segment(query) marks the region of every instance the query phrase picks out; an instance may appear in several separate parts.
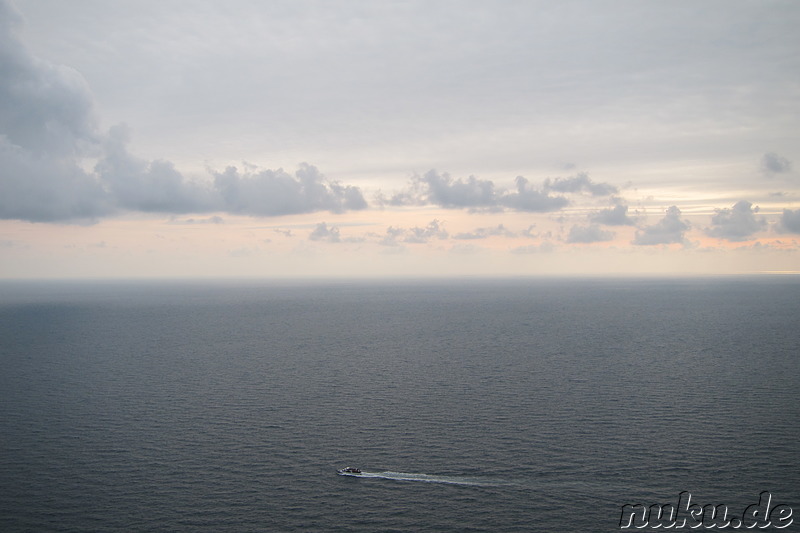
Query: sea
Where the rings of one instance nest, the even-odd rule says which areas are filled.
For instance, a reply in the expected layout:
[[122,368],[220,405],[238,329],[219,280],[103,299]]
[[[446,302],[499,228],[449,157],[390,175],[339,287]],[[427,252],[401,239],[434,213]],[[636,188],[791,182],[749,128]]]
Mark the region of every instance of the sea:
[[[689,493],[693,505],[723,505],[731,517],[740,517],[767,492],[771,508],[782,506],[765,530],[798,531],[800,523],[800,276],[720,278],[494,279],[211,281],[5,281],[0,284],[0,532],[264,531],[417,532],[621,532],[624,505],[678,505],[681,493]],[[362,469],[362,477],[336,475],[347,466]],[[732,520],[729,529],[749,525]]]

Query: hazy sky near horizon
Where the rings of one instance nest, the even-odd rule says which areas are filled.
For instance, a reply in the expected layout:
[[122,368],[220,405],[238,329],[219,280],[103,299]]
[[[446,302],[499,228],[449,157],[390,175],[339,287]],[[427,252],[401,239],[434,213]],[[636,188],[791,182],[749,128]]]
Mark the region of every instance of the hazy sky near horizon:
[[556,274],[717,274],[800,271],[800,4],[794,1],[414,1],[84,0],[0,0],[0,278],[41,277],[493,275]]

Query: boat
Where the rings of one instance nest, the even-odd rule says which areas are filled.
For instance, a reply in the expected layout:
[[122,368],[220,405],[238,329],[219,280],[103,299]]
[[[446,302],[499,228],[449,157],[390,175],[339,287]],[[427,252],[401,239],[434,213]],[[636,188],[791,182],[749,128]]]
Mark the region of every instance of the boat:
[[351,467],[347,467],[336,471],[340,475],[353,476],[357,476],[362,474],[361,470],[357,468]]

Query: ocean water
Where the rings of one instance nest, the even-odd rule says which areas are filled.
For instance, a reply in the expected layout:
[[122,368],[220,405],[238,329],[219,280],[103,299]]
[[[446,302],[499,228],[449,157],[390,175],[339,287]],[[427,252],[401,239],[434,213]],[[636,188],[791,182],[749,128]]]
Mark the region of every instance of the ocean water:
[[[495,280],[273,283],[239,282],[0,282],[0,531],[618,531],[622,505],[676,503],[683,490],[698,504],[726,504],[735,517],[765,491],[795,511],[791,532],[800,522],[800,279],[756,278],[653,280]],[[366,477],[337,476],[337,468],[361,467]]]

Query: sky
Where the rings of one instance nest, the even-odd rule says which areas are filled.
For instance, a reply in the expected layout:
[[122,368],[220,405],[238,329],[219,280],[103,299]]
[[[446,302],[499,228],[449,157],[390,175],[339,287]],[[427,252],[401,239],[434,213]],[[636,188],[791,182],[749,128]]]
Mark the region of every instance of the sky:
[[0,0],[0,278],[232,278],[607,275],[716,275],[800,272],[800,2],[712,0],[693,2],[621,0],[562,1],[201,0]]

